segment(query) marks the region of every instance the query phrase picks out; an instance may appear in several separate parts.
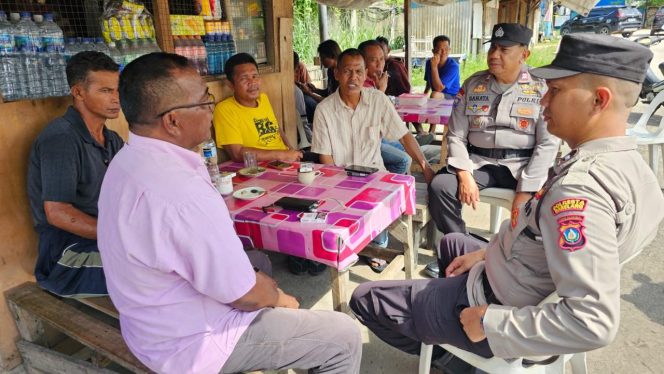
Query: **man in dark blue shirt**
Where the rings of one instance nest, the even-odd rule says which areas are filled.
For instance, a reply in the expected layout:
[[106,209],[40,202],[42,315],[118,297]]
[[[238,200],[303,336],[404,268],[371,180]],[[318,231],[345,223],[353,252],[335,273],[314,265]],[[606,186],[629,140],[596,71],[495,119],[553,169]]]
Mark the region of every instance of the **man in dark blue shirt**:
[[119,135],[105,127],[106,120],[117,118],[120,112],[118,91],[119,67],[111,58],[100,52],[86,51],[73,56],[67,65],[66,72],[74,103],[63,116],[52,121],[34,141],[30,154],[28,176],[28,193],[35,227],[39,235],[39,250],[35,272],[36,279],[40,286],[60,296],[73,297],[107,295],[106,283],[97,246],[97,205],[101,184],[108,165],[124,143]]

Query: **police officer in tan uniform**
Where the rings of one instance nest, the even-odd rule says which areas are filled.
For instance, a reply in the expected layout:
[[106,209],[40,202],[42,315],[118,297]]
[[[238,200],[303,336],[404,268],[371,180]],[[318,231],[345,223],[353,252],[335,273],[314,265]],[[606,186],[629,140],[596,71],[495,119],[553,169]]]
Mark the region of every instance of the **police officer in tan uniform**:
[[[548,90],[541,103],[548,130],[569,144],[573,150],[551,169],[551,175],[540,190],[519,208],[510,221],[504,222],[500,231],[488,245],[460,233],[445,235],[438,256],[451,258],[444,271],[447,278],[363,283],[355,290],[350,306],[359,319],[383,340],[404,351],[418,355],[421,341],[431,344],[448,343],[481,355],[507,358],[552,355],[590,351],[610,344],[618,331],[620,316],[620,265],[651,242],[664,215],[664,199],[656,178],[637,150],[635,139],[625,136],[627,118],[637,99],[652,53],[646,48],[629,40],[594,34],[564,35],[558,53],[551,65],[530,71],[534,75],[546,79]],[[545,297],[555,291],[561,300],[537,306]]]
[[[528,46],[533,32],[523,25],[502,23],[494,26],[487,61],[489,69],[474,74],[465,81],[455,100],[447,135],[448,151],[447,168],[440,171],[429,187],[429,211],[439,231],[445,234],[453,232],[466,233],[466,227],[461,215],[462,203],[475,207],[479,199],[479,190],[489,187],[516,189],[517,193],[513,203],[513,208],[523,202],[542,186],[546,178],[547,169],[552,165],[559,145],[559,140],[549,134],[540,114],[540,99],[547,90],[543,80],[531,77],[525,61],[529,54]],[[437,263],[427,265],[427,274],[434,276],[438,273]]]

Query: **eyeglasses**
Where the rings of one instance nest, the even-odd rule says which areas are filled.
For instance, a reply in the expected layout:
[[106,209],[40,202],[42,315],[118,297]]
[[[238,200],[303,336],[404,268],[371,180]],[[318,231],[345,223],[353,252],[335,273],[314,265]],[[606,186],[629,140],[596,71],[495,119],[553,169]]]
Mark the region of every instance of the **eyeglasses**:
[[207,102],[191,104],[183,105],[174,107],[167,110],[157,115],[155,118],[159,118],[172,111],[180,109],[185,109],[203,106],[209,106],[212,110],[216,101],[214,95],[210,93],[208,93],[208,100]]

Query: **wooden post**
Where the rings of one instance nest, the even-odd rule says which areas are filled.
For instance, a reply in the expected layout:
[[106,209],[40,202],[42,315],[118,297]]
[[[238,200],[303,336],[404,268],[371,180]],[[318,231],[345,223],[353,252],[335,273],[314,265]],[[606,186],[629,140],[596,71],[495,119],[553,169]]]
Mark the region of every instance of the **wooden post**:
[[282,85],[282,105],[283,121],[282,125],[289,144],[294,147],[297,145],[297,128],[296,121],[298,117],[295,112],[295,91],[293,75],[294,73],[294,59],[292,45],[292,41],[293,19],[283,17],[279,19],[279,28],[278,32],[279,38],[279,71],[286,76],[291,78]]
[[349,268],[342,271],[330,266],[330,273],[332,282],[331,287],[332,289],[333,305],[334,310],[344,313],[349,313],[350,311],[348,303],[349,299]]
[[174,46],[171,27],[170,24],[170,14],[168,0],[155,0],[153,3],[155,32],[157,41],[161,49],[165,52],[174,53]]
[[411,58],[410,43],[410,32],[411,4],[411,0],[404,0],[404,30],[405,38],[404,36],[405,41],[404,45],[406,65],[406,69],[408,74],[410,75],[410,71],[412,64]]

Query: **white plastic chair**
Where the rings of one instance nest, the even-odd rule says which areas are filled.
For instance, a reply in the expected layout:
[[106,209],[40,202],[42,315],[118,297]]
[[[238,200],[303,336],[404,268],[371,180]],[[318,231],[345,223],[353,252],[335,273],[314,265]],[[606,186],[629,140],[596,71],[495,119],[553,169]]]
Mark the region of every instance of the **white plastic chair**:
[[490,204],[490,231],[493,235],[498,232],[502,219],[502,214],[501,207],[511,211],[513,198],[514,200],[515,191],[510,189],[490,187],[480,191],[480,202]]
[[[565,363],[569,362],[573,374],[587,374],[586,353],[584,352],[573,354],[560,355],[554,362],[546,365],[541,365],[537,364],[527,367],[523,367],[523,358],[508,361],[504,359],[495,357],[489,358],[485,358],[451,345],[447,344],[441,344],[440,346],[458,358],[479,369],[490,374],[494,373],[499,374],[565,374]],[[433,349],[433,345],[429,345],[422,343],[419,364],[418,374],[429,374]],[[548,303],[557,303],[561,298],[554,292],[539,303],[538,307]],[[629,257],[625,259],[621,262],[621,268],[641,253],[643,247]]]
[[664,158],[664,115],[662,118],[656,131],[650,133],[647,128],[647,124],[660,105],[664,104],[664,91],[662,91],[653,99],[637,122],[634,127],[627,129],[627,135],[637,137],[637,145],[647,145],[649,152],[649,165],[656,175],[658,172],[658,161],[660,157],[660,152]]

